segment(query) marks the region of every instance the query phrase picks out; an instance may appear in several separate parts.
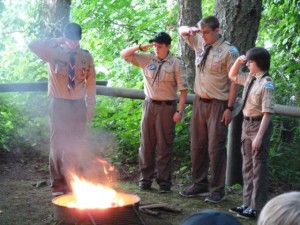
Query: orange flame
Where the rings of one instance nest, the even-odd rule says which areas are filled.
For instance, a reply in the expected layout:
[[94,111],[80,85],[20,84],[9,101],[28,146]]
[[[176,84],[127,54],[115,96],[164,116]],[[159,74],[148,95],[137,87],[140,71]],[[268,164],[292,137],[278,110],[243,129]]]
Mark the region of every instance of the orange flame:
[[118,198],[115,190],[100,184],[93,183],[84,179],[79,177],[73,173],[71,174],[72,179],[70,183],[73,191],[73,195],[75,196],[75,201],[69,203],[68,206],[72,208],[87,209],[109,208],[112,207],[123,206],[124,202],[123,198]]

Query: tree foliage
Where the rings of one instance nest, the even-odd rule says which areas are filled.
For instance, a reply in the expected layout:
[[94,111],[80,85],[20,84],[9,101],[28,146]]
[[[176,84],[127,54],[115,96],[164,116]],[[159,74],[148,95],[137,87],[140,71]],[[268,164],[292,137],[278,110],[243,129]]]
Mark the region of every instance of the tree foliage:
[[271,71],[276,82],[276,91],[277,95],[276,102],[279,104],[296,105],[300,106],[300,94],[299,96],[300,85],[299,79],[300,69],[300,2],[296,0],[266,0],[264,3],[264,7],[263,16],[260,25],[259,39],[256,41],[263,46],[267,44],[272,56],[272,71]]

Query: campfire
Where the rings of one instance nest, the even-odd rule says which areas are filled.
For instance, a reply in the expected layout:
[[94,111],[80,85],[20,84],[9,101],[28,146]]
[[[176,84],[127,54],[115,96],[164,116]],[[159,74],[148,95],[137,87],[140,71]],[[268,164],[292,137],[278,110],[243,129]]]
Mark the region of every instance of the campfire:
[[[138,209],[140,198],[136,195],[118,192],[115,190],[98,182],[91,181],[83,177],[78,176],[74,171],[70,175],[70,185],[73,192],[66,194],[54,198],[52,201],[55,207],[55,218],[58,220],[68,224],[74,224],[82,222],[92,222],[92,224],[117,224],[140,224],[144,224],[138,213]],[[104,166],[105,174],[107,171]]]
[[86,180],[84,178],[80,178],[74,174],[71,174],[72,178],[71,185],[73,191],[74,201],[67,203],[67,207],[85,209],[93,209],[100,208],[100,209],[119,206],[124,206],[124,200],[122,196],[118,194],[115,190],[100,184],[96,184]]

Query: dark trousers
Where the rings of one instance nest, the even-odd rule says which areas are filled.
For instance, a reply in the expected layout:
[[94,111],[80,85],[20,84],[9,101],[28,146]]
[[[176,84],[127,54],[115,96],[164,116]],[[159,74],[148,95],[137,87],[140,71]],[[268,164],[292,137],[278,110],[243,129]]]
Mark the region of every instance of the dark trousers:
[[203,101],[197,96],[196,96],[193,103],[193,107],[190,130],[191,132],[191,148],[192,174],[193,182],[198,185],[209,188],[210,193],[225,195],[224,194],[227,152],[226,153],[227,132],[227,128],[221,121],[223,113],[227,105],[226,101],[213,100],[209,101]]
[[252,149],[252,142],[256,136],[260,126],[261,121],[251,121],[243,120],[242,143],[242,148],[241,150],[243,158],[243,164],[242,168],[243,174],[243,203],[248,206],[252,208],[260,211],[268,200],[268,152],[272,131],[272,125],[270,124],[265,133],[262,140],[261,148],[257,151],[253,152]]
[[172,160],[172,154],[173,142],[175,134],[175,124],[173,120],[173,116],[176,110],[176,103],[172,104],[155,104],[149,100],[145,100],[143,106],[143,110],[141,123],[140,140],[141,138],[139,153],[139,163],[141,175],[140,174],[139,184],[146,184],[151,185],[154,178],[156,168],[157,174],[156,180],[159,185],[171,186]]
[[50,180],[53,187],[57,185],[66,185],[66,180],[69,172],[71,172],[76,164],[76,160],[80,157],[80,152],[84,150],[84,142],[86,123],[86,106],[84,100],[69,100],[53,98],[50,104],[50,154],[49,158],[50,176]]

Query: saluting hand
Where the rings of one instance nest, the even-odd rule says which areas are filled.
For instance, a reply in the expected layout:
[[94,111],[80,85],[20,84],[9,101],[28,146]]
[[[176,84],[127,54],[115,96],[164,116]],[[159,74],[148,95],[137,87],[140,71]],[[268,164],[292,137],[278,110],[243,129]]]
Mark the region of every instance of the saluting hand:
[[245,64],[247,61],[247,59],[245,55],[242,55],[238,57],[237,60],[240,64]]
[[56,41],[57,45],[59,46],[63,44],[65,44],[66,39],[63,37],[59,37],[61,38],[57,38]]
[[141,44],[140,46],[139,44],[139,49],[143,51],[146,51],[150,48],[154,46],[154,44]]
[[190,27],[189,30],[189,35],[194,36],[196,35],[196,33],[200,32],[200,29],[197,27]]

